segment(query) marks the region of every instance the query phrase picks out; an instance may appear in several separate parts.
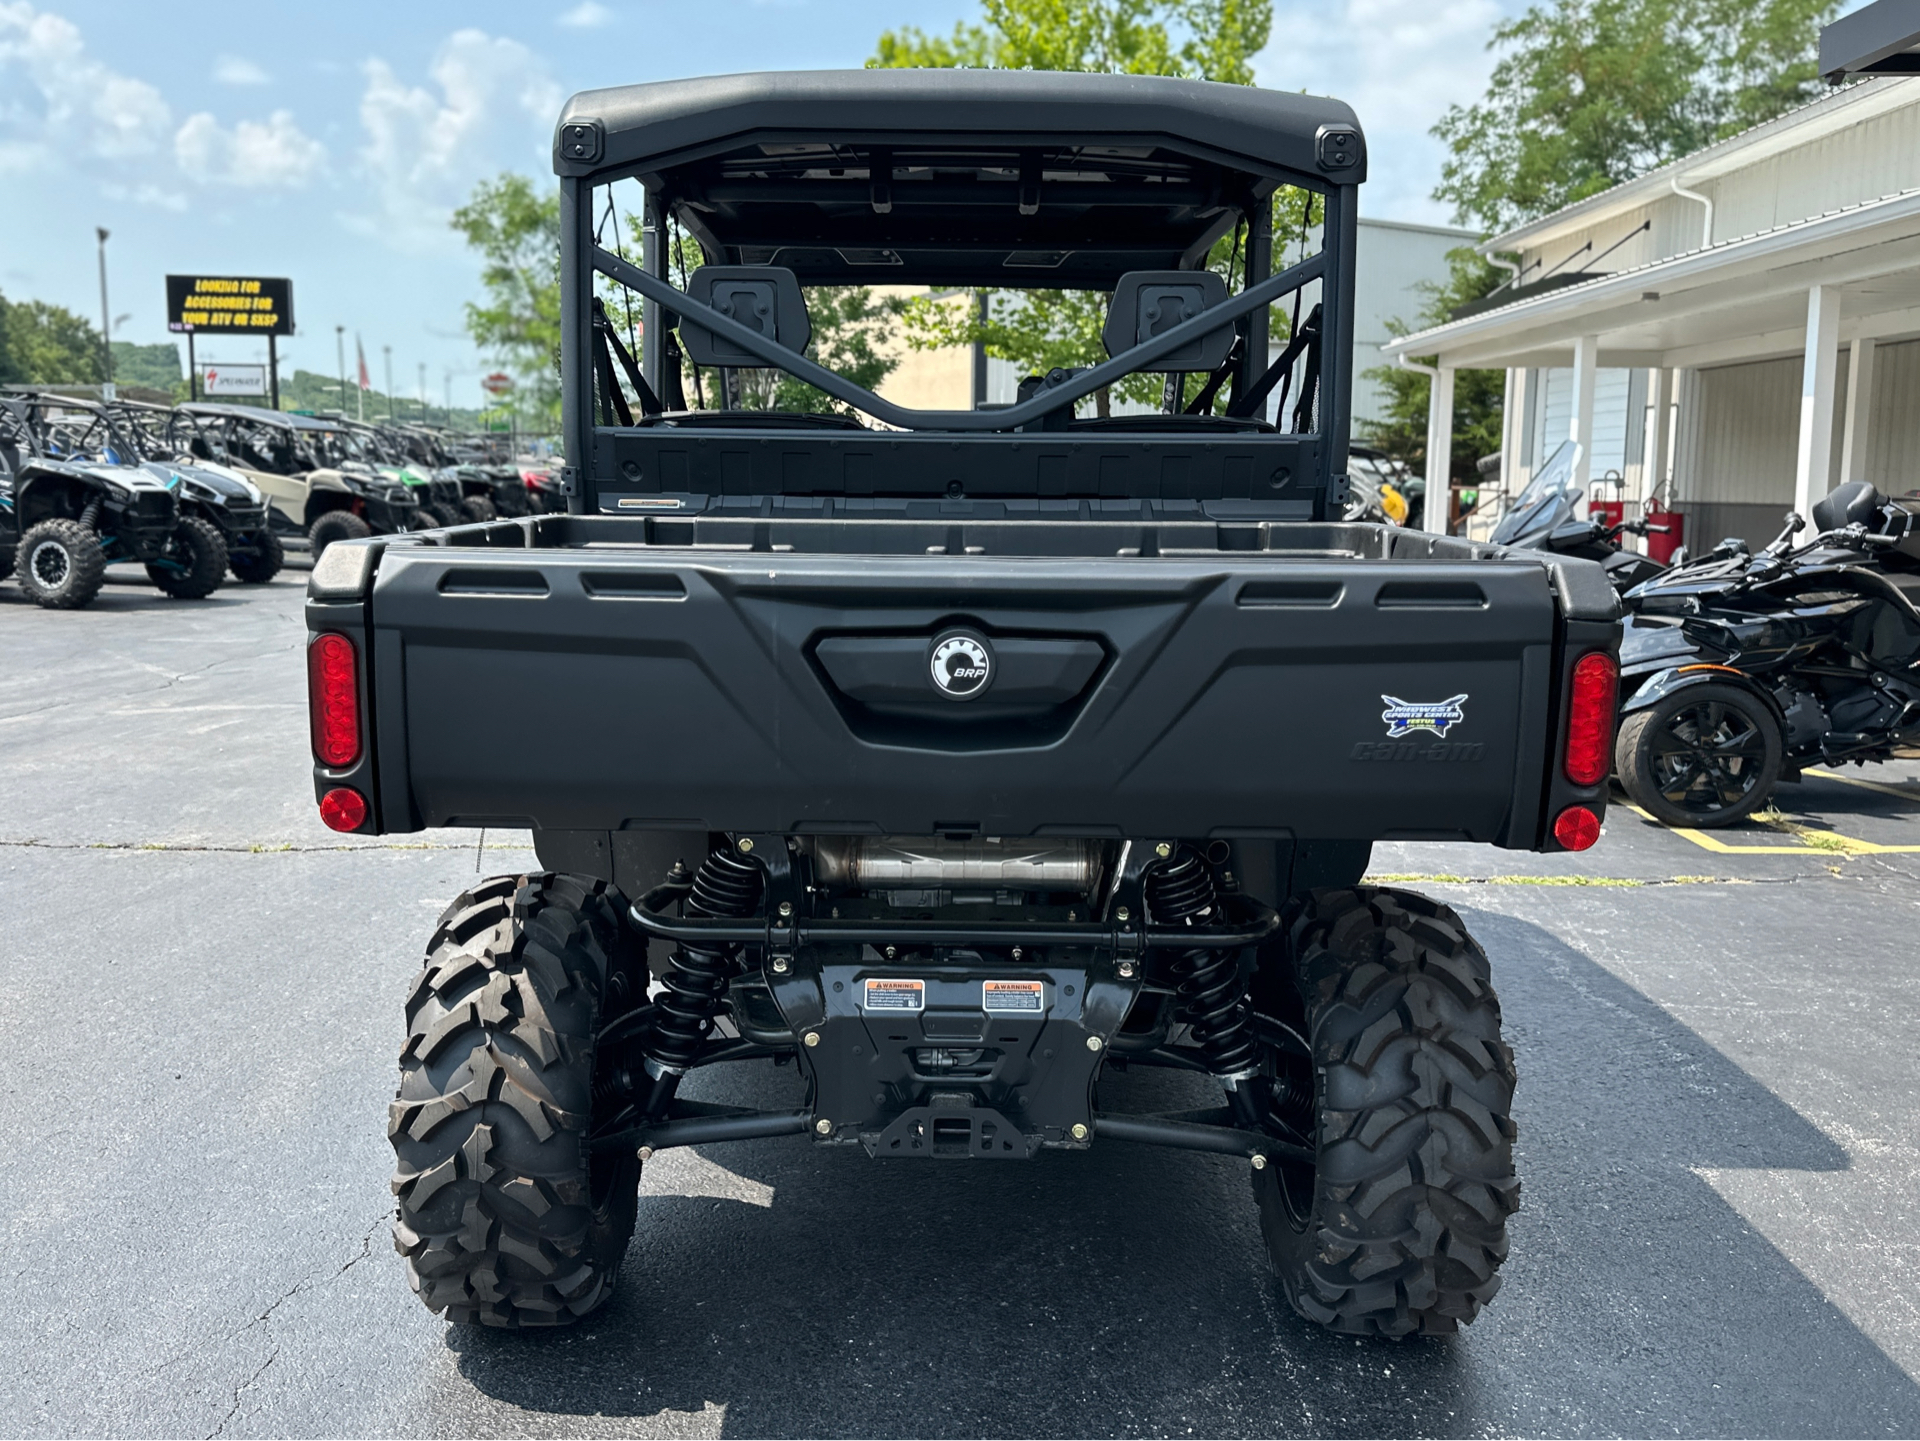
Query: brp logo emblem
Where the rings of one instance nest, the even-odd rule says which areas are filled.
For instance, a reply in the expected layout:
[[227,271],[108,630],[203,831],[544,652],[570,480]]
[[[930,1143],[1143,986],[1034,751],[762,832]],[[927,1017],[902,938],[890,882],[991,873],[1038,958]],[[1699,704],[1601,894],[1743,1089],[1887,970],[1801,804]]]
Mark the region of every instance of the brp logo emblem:
[[992,649],[984,637],[972,632],[949,632],[935,639],[929,654],[930,677],[935,688],[947,698],[959,701],[969,700],[983,692],[991,682],[994,666]]

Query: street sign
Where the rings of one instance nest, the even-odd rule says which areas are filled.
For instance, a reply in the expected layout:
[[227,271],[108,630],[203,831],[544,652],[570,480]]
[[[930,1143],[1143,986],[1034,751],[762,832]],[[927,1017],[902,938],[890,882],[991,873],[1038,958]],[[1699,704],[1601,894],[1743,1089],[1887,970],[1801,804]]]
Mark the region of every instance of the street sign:
[[207,363],[202,372],[202,392],[208,396],[266,396],[268,392],[267,366],[257,364],[230,365]]
[[294,324],[291,283],[289,279],[224,276],[170,276],[166,277],[168,326],[170,331],[194,333],[238,331],[276,336],[293,334]]
[[513,378],[504,372],[496,372],[485,377],[482,381],[482,386],[490,395],[501,396],[511,393],[514,388]]

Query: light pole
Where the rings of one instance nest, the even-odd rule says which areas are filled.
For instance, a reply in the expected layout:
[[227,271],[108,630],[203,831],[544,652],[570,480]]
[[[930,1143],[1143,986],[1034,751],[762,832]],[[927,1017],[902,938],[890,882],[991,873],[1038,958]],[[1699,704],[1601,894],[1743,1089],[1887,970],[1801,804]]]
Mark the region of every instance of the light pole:
[[444,389],[444,422],[448,428],[452,428],[451,412],[452,408],[451,397],[451,383],[453,372],[448,368],[443,371]]
[[421,409],[421,422],[425,423],[427,419],[427,366],[424,361],[418,364],[419,398]]
[[383,345],[383,351],[390,425],[394,420],[394,392],[392,374],[391,345]]
[[105,227],[96,227],[98,242],[98,261],[102,311],[103,379],[102,395],[105,400],[112,401],[116,395],[113,379],[111,344],[111,326],[105,253],[105,246],[110,233]]
[[345,401],[347,394],[347,384],[344,354],[344,325],[336,325],[337,350],[340,388],[340,410],[343,417],[345,412]]

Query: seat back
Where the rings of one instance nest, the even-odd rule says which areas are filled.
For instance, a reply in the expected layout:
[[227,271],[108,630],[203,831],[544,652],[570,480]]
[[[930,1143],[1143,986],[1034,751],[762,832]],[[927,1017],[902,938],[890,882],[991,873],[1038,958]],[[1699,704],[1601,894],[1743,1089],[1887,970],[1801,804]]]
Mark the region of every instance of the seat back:
[[[1116,356],[1228,300],[1225,279],[1210,271],[1128,271],[1117,281],[1103,332],[1103,341],[1110,356]],[[1220,328],[1141,368],[1169,372],[1213,371],[1227,359],[1235,334],[1231,321]]]
[[[757,331],[796,353],[803,353],[811,338],[811,326],[801,291],[793,271],[784,267],[706,265],[695,270],[687,282],[686,293],[730,318]],[[766,367],[767,361],[699,325],[696,317],[680,317],[678,327],[687,356],[697,365],[737,367]]]
[[1856,524],[1872,526],[1884,501],[1868,481],[1853,481],[1840,486],[1811,506],[1811,519],[1817,533],[1834,531]]

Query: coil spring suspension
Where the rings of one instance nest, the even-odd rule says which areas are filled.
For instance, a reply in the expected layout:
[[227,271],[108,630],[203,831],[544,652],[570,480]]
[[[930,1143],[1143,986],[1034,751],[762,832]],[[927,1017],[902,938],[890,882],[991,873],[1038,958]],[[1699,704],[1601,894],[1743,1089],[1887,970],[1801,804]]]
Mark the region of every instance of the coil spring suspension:
[[[661,1114],[677,1087],[680,1076],[693,1065],[712,1028],[733,971],[734,945],[702,946],[683,942],[672,954],[662,983],[666,991],[655,1002],[655,1018],[645,1046],[646,1068],[656,1081],[648,1106],[649,1114]],[[687,915],[712,918],[749,917],[758,909],[762,883],[760,867],[728,850],[715,850],[701,865],[686,903]]]
[[[1174,952],[1170,969],[1176,981],[1181,1016],[1190,1025],[1195,1045],[1204,1053],[1211,1073],[1227,1087],[1230,1104],[1245,1125],[1258,1123],[1258,1109],[1245,1083],[1257,1076],[1256,1050],[1248,1019],[1247,997],[1240,980],[1237,955],[1234,951],[1198,947]],[[1188,925],[1214,917],[1220,908],[1212,874],[1201,859],[1183,846],[1174,859],[1145,878],[1145,896],[1154,918],[1160,925]]]
[[78,524],[87,529],[92,529],[96,527],[99,514],[102,507],[102,500],[97,496],[90,499],[84,507],[78,518]]

